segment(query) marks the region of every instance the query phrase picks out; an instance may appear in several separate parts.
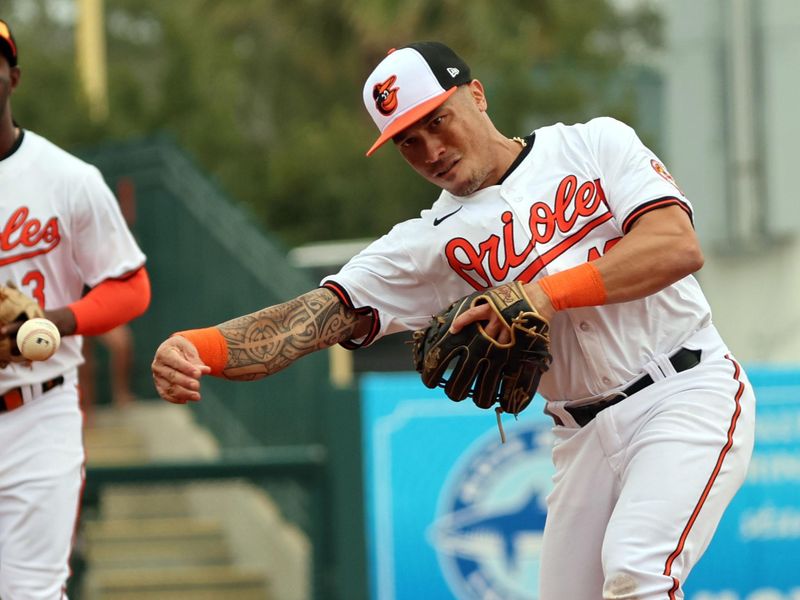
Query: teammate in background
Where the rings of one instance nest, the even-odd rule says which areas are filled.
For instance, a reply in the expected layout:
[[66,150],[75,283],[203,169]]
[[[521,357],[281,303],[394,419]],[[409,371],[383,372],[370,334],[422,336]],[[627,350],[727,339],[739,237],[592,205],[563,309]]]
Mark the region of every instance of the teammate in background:
[[[539,597],[544,600],[655,599],[683,598],[682,585],[709,543],[723,513],[744,479],[753,447],[755,400],[750,383],[712,324],[710,309],[693,275],[704,261],[693,227],[691,205],[657,157],[644,146],[631,128],[611,118],[596,118],[584,124],[543,126],[523,138],[507,138],[490,121],[483,87],[453,50],[437,43],[416,43],[390,53],[369,76],[364,88],[364,102],[381,133],[368,155],[390,139],[415,172],[443,189],[437,201],[419,216],[396,226],[315,289],[295,299],[204,329],[179,332],[160,345],[152,366],[156,386],[163,399],[180,403],[200,400],[200,378],[204,373],[244,381],[270,375],[310,352],[338,343],[350,348],[366,346],[381,335],[425,327],[433,313],[473,291],[519,280],[538,310],[550,319],[553,362],[538,388],[553,419],[555,486],[550,496],[542,550]],[[480,306],[465,313],[453,328],[481,319],[491,335],[500,336],[499,320]]]
[[107,332],[97,336],[83,338],[83,346],[84,364],[79,368],[81,400],[84,413],[87,418],[96,402],[96,358],[94,354],[95,344],[101,345],[108,351],[108,366],[111,395],[111,404],[118,408],[125,408],[137,400],[131,388],[131,381],[134,353],[134,345],[133,333],[129,325],[123,324]]
[[[65,598],[69,559],[83,481],[82,419],[78,404],[77,369],[81,361],[81,336],[101,334],[144,313],[149,303],[150,291],[144,256],[126,226],[113,195],[97,169],[72,156],[36,134],[19,126],[12,118],[11,97],[21,80],[17,46],[6,22],[0,20],[0,283],[11,282],[38,301],[48,318],[56,324],[64,339],[57,353],[46,362],[12,363],[0,371],[0,439],[4,445],[0,458],[0,596],[5,600],[55,600]],[[15,338],[18,322],[0,327],[0,335]],[[92,289],[82,297],[85,284]]]
[[[85,425],[92,425],[93,411],[97,399],[96,388],[96,363],[95,348],[97,344],[104,346],[108,356],[108,371],[111,395],[111,404],[118,408],[125,408],[137,400],[131,388],[134,358],[134,334],[129,324],[125,323],[97,336],[85,337],[83,341],[83,350],[84,362],[79,371],[81,404],[84,412]],[[136,204],[134,184],[129,178],[121,178],[117,183],[115,190],[122,215],[129,229],[136,223]]]

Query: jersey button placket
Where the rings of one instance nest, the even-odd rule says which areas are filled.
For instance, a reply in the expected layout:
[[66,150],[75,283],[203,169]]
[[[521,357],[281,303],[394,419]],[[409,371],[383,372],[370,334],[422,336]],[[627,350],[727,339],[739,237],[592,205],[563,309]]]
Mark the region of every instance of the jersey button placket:
[[607,389],[611,382],[607,372],[603,344],[598,331],[593,323],[581,317],[586,315],[578,315],[576,311],[567,311],[573,319],[573,326],[577,329],[576,336],[587,360],[586,385],[589,390],[594,389],[598,391]]

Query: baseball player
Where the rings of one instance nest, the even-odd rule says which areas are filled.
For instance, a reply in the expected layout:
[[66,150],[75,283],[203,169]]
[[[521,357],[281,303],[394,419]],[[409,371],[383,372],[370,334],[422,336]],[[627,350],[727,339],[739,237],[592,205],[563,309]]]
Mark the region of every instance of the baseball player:
[[[0,457],[0,596],[5,600],[55,600],[65,598],[69,558],[83,482],[82,418],[78,404],[77,369],[81,361],[81,335],[102,333],[143,313],[150,301],[149,281],[144,266],[145,258],[125,224],[116,201],[98,170],[65,152],[33,132],[22,128],[12,119],[11,97],[21,78],[17,46],[7,23],[0,20],[0,283],[9,282],[38,302],[47,318],[55,323],[64,339],[59,349],[49,360],[30,363],[13,361],[0,370],[0,439],[4,444]],[[0,326],[0,339],[14,339],[20,322]],[[82,297],[85,284],[91,290]]]
[[[611,118],[597,118],[583,124],[545,126],[524,137],[510,139],[497,130],[488,116],[485,90],[462,59],[445,45],[424,41],[390,52],[368,77],[363,94],[365,106],[381,132],[368,155],[390,139],[414,171],[443,190],[430,209],[398,225],[305,295],[210,328],[182,332],[167,339],[157,351],[152,369],[159,394],[173,403],[200,400],[199,377],[207,373],[241,381],[268,375],[287,366],[302,355],[338,343],[350,348],[366,346],[384,334],[426,327],[431,315],[467,294],[518,280],[538,311],[550,321],[553,361],[538,388],[553,419],[555,486],[549,498],[538,596],[544,600],[681,599],[683,584],[710,541],[724,511],[744,479],[753,446],[755,398],[745,374],[712,324],[710,309],[693,275],[704,263],[692,223],[692,206],[657,157],[640,142],[633,129]],[[496,315],[485,304],[468,310],[452,324],[455,331],[481,320],[487,332],[500,339],[506,335]]]

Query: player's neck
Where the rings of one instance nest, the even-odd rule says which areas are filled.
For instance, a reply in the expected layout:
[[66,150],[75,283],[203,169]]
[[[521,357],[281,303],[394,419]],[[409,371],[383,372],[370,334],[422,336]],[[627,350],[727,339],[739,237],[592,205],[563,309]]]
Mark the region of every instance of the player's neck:
[[0,159],[4,158],[14,146],[20,134],[19,128],[14,124],[9,111],[8,110],[0,121]]
[[493,178],[492,185],[496,184],[504,179],[507,175],[511,166],[515,164],[520,154],[525,147],[526,143],[523,139],[517,137],[513,138],[508,138],[504,136],[497,137],[497,142],[495,155],[497,159],[495,171],[495,177]]

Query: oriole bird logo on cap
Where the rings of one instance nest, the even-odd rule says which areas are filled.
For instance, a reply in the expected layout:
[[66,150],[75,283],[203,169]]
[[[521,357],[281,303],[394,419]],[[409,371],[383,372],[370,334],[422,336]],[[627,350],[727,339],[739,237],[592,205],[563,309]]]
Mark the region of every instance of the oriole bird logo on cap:
[[392,87],[397,79],[396,75],[391,75],[388,79],[381,83],[375,85],[373,89],[373,96],[377,110],[383,115],[388,116],[392,114],[398,107],[397,93],[400,87]]

